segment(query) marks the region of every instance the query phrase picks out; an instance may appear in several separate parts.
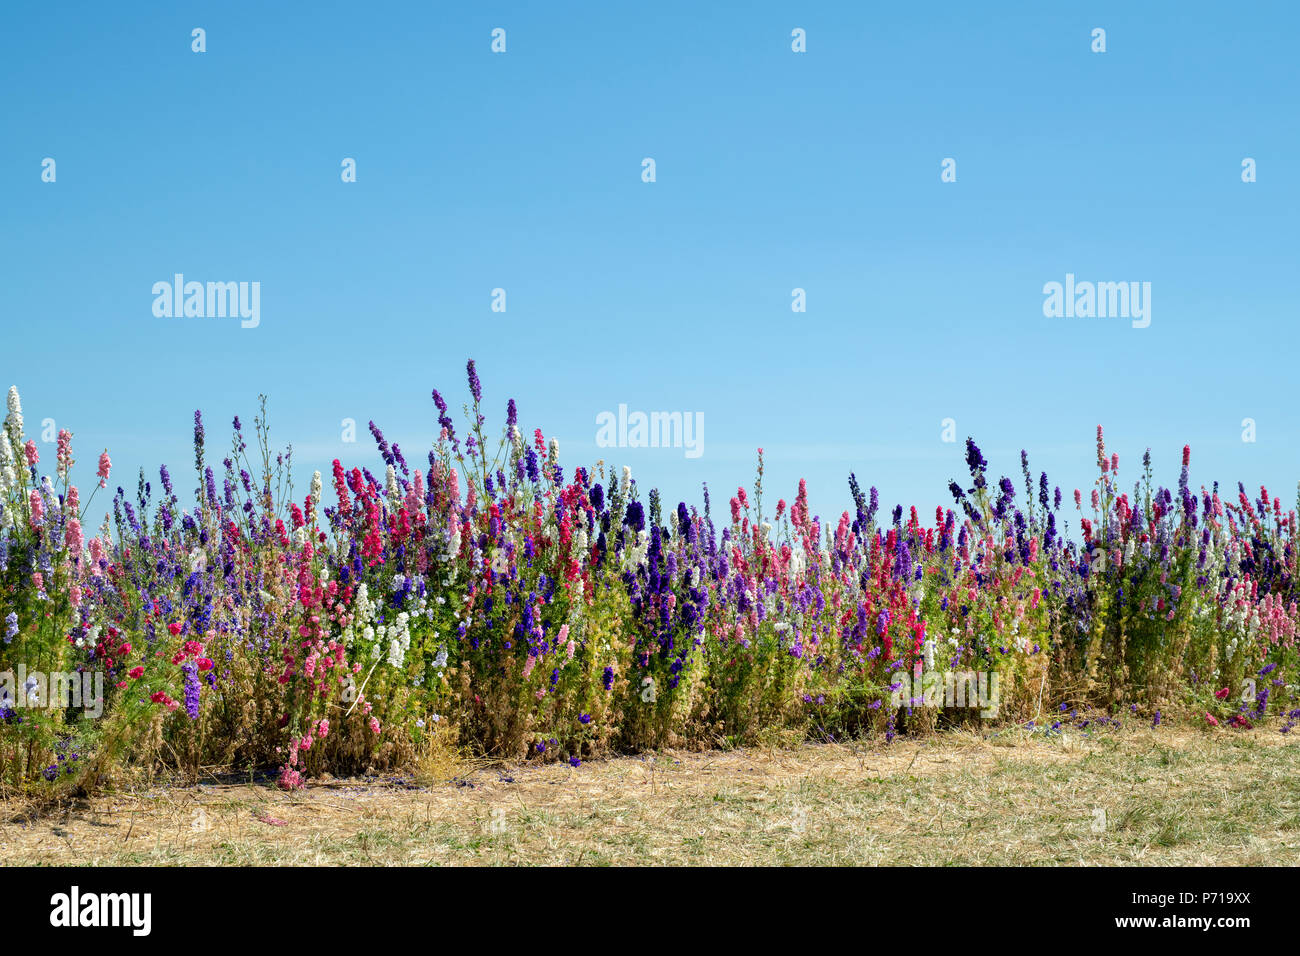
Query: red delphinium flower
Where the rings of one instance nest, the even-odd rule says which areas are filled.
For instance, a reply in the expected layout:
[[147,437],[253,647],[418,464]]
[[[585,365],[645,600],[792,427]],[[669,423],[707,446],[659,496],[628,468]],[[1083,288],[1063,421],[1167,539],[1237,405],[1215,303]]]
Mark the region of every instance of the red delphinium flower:
[[412,526],[410,518],[410,514],[404,506],[399,511],[397,516],[391,529],[391,537],[394,545],[401,545],[411,533]]
[[366,529],[362,545],[362,555],[367,561],[368,567],[383,563],[382,555],[383,545],[380,529],[380,510],[376,502],[367,495],[365,499]]
[[349,517],[352,512],[352,506],[347,491],[347,482],[345,474],[339,459],[334,459],[332,463],[333,481],[338,501],[338,513],[345,518]]

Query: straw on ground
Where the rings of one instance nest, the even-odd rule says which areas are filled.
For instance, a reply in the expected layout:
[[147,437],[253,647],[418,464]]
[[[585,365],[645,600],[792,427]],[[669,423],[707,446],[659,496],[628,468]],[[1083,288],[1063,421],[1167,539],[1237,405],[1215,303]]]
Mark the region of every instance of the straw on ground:
[[0,863],[96,865],[459,864],[981,864],[1300,865],[1300,745],[1274,730],[1211,733],[1163,728],[1046,738],[1014,730],[987,737],[964,734],[882,744],[807,745],[794,749],[646,755],[585,764],[478,768],[450,780],[330,781],[290,795],[265,784],[217,784],[112,793],[39,818],[7,805],[0,826]]

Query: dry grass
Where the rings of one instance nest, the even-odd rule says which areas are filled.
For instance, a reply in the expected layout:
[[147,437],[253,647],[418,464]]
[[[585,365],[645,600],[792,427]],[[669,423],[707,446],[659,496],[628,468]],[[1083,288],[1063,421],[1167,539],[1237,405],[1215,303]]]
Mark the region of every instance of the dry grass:
[[226,784],[113,793],[41,818],[25,818],[17,806],[0,804],[0,864],[141,865],[707,864],[1298,865],[1300,857],[1300,740],[1270,730],[1207,732],[1164,727],[1047,739],[1011,729],[994,736],[948,735],[917,741],[684,754],[667,753],[584,764],[472,769],[452,781],[326,781],[294,795],[263,784]]

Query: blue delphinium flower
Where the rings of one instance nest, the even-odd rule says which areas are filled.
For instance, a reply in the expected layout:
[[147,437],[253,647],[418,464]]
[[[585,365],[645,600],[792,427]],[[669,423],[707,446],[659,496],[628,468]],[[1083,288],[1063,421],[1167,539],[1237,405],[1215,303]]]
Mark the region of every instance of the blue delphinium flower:
[[972,438],[968,437],[966,443],[966,460],[974,482],[975,490],[982,490],[986,485],[984,477],[984,471],[987,466],[987,462]]
[[639,532],[645,528],[644,506],[638,501],[633,501],[628,504],[623,522],[634,532]]

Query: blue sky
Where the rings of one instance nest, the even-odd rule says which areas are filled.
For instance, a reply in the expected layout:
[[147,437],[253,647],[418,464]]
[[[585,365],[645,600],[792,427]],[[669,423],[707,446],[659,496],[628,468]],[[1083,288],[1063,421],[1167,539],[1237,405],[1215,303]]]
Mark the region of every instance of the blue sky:
[[[883,504],[947,505],[946,481],[963,473],[961,439],[972,433],[996,472],[1018,475],[1020,449],[1067,492],[1092,480],[1094,426],[1102,422],[1128,482],[1149,445],[1162,481],[1175,482],[1183,442],[1193,445],[1193,482],[1265,483],[1288,503],[1298,477],[1294,396],[1300,148],[1295,5],[1178,3],[315,4],[298,14],[266,3],[13,6],[0,31],[3,332],[0,386],[19,385],[31,434],[44,417],[74,431],[84,485],[102,446],[129,488],[138,467],[187,470],[193,409],[204,409],[210,443],[221,448],[233,413],[251,421],[259,391],[269,394],[273,435],[294,444],[303,469],[379,461],[364,424],[372,418],[417,461],[436,434],[432,386],[460,403],[466,357],[477,358],[494,426],[514,396],[524,425],[559,437],[567,466],[604,459],[631,464],[641,484],[694,503],[707,480],[718,502],[752,479],[755,447],[766,448],[768,495],[790,497],[806,475],[814,510],[830,517],[849,505],[847,472],[879,487]],[[196,281],[260,281],[261,325],[244,330],[236,319],[155,318],[151,286],[179,272]],[[705,454],[691,461],[680,449],[596,449],[596,415],[624,403],[632,410],[702,412]],[[1044,282],[1082,280],[1151,282],[1151,321],[1043,317]],[[341,442],[341,419],[357,419],[358,443]],[[340,182],[342,158],[356,158],[357,183]],[[1242,158],[1257,160],[1258,182],[1241,182]],[[941,442],[941,420],[955,418],[958,443]],[[507,30],[507,53],[490,52],[494,27]],[[191,52],[192,28],[206,29],[207,52]],[[939,181],[945,157],[957,160],[957,182]],[[492,289],[506,289],[507,312],[490,311]],[[791,312],[793,288],[806,289],[807,313]],[[642,158],[655,158],[657,182],[641,182]],[[807,31],[807,53],[791,52],[793,28]],[[1106,53],[1091,52],[1093,28],[1106,29]],[[56,159],[57,181],[41,182],[43,158]],[[1256,420],[1257,442],[1240,440],[1246,417]]]

